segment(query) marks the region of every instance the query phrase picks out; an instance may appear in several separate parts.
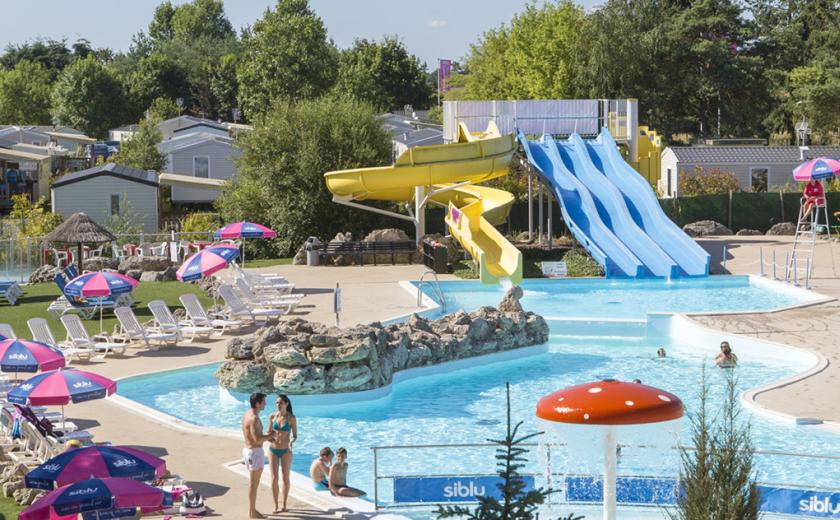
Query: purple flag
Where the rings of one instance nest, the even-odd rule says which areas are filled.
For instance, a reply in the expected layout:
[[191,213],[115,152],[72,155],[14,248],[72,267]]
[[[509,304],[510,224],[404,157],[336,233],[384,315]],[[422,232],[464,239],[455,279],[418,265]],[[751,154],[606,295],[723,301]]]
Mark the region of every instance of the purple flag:
[[440,59],[439,61],[438,80],[439,92],[444,93],[448,91],[448,80],[451,75],[452,61],[448,59]]

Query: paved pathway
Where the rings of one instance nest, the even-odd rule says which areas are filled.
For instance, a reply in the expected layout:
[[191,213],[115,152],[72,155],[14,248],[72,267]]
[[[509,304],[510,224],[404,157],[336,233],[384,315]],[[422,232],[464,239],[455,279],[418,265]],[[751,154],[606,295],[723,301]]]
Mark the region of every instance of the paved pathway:
[[[840,423],[840,335],[840,302],[835,301],[814,306],[772,313],[696,316],[695,320],[714,329],[751,336],[813,350],[823,355],[829,364],[825,370],[798,382],[760,394],[756,400],[762,406],[798,417],[814,418]],[[700,241],[719,262],[723,244],[727,244],[727,271],[738,274],[758,274],[759,247],[763,249],[765,258],[769,262],[775,248],[778,263],[783,265],[785,253],[790,251],[792,240],[788,237],[723,237],[719,239]],[[813,289],[829,297],[840,297],[840,280],[834,274],[834,268],[840,270],[840,244],[822,242],[815,251]],[[772,272],[768,266],[765,271]]]

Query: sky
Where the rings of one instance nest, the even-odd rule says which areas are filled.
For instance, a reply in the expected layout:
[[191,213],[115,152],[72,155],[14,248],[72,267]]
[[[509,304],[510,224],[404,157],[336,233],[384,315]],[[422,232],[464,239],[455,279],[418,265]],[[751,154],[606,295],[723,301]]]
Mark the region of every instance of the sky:
[[[458,59],[464,57],[481,33],[508,20],[525,5],[526,0],[310,0],[310,5],[324,21],[330,36],[341,49],[350,46],[355,38],[378,39],[386,35],[398,35],[409,50],[426,62],[430,69],[436,68],[437,59],[444,58]],[[15,0],[4,2],[3,28],[0,32],[0,48],[41,37],[56,39],[66,38],[71,41],[83,37],[91,41],[93,46],[124,50],[130,45],[132,35],[146,28],[160,0],[40,0],[34,9],[32,3]],[[276,0],[225,0],[225,7],[228,17],[236,29],[251,24],[267,7],[275,4]],[[182,4],[184,0],[175,0],[173,4]],[[593,0],[581,2],[588,6]]]

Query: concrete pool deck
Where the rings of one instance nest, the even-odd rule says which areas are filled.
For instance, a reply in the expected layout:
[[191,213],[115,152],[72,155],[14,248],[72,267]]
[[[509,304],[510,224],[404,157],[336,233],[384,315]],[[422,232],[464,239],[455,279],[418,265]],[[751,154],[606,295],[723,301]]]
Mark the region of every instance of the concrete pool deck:
[[[759,338],[814,351],[824,356],[828,363],[825,369],[797,382],[761,393],[755,399],[759,405],[794,417],[811,418],[840,425],[840,383],[840,302],[835,301],[807,307],[767,313],[692,316],[692,319],[703,325],[723,332]],[[771,273],[770,262],[772,251],[776,251],[777,264],[783,264],[785,255],[792,247],[792,237],[755,236],[751,237],[720,237],[698,240],[712,255],[713,262],[720,270],[723,245],[727,245],[727,272],[734,274],[759,274],[759,247],[763,250],[766,265],[764,273]],[[812,290],[831,297],[840,298],[840,280],[834,272],[840,273],[840,243],[820,241],[815,250]]]

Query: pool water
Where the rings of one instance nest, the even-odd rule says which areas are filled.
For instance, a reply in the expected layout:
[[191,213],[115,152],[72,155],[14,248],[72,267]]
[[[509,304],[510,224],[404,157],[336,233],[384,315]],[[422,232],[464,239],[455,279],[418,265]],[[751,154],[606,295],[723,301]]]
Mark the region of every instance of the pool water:
[[[525,309],[546,317],[613,318],[642,319],[651,311],[675,312],[770,310],[804,303],[815,298],[813,294],[803,290],[789,288],[783,284],[745,276],[716,276],[708,278],[683,279],[667,282],[662,280],[606,279],[571,279],[561,280],[527,279],[520,285],[525,292],[521,302]],[[496,305],[506,290],[501,286],[486,285],[476,281],[443,281],[439,283],[445,296],[447,313],[460,309],[471,311],[483,305]],[[424,292],[434,299],[433,289],[424,283]]]

